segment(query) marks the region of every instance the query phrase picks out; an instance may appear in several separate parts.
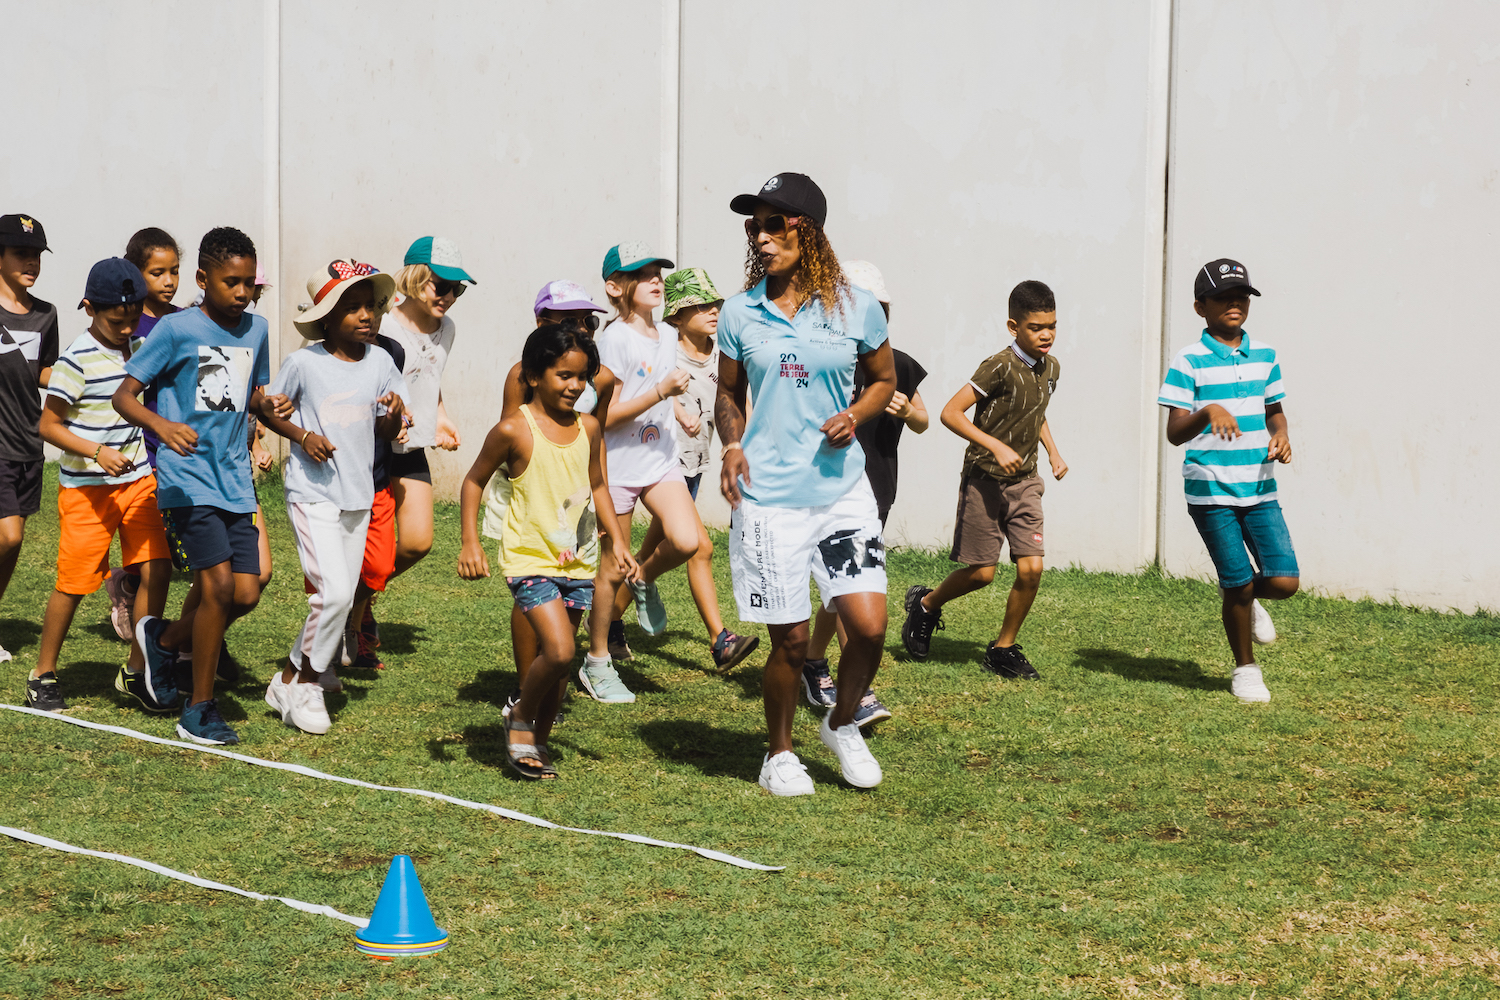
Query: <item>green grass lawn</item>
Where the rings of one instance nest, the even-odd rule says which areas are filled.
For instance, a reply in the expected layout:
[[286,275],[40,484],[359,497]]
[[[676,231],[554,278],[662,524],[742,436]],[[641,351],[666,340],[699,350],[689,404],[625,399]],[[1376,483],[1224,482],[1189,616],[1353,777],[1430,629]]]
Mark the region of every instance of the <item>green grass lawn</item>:
[[[800,711],[795,736],[818,790],[812,798],[774,800],[755,785],[764,746],[758,655],[727,678],[715,675],[681,572],[662,581],[673,624],[658,640],[630,631],[637,658],[621,670],[639,702],[607,707],[574,695],[554,739],[562,781],[527,785],[504,767],[499,705],[512,683],[505,583],[456,578],[457,508],[439,508],[436,549],[380,602],[386,672],[348,677],[324,738],[287,730],[262,702],[263,684],[297,632],[305,604],[279,489],[263,493],[278,569],[260,608],[229,633],[248,677],[219,700],[246,753],[358,778],[494,803],[569,825],[640,833],[787,867],[781,874],[752,873],[681,852],[546,830],[411,796],[362,790],[0,711],[1,822],[85,847],[124,853],[235,885],[369,914],[392,854],[411,853],[450,948],[434,957],[382,964],[356,953],[348,924],[175,882],[118,864],[0,839],[0,997],[278,997],[1460,997],[1500,995],[1496,685],[1500,624],[1493,615],[1468,617],[1301,595],[1272,609],[1282,639],[1262,655],[1274,702],[1251,708],[1232,698],[1214,588],[1198,581],[1049,569],[1022,641],[1044,680],[1026,685],[984,673],[976,660],[998,625],[1009,577],[949,608],[928,662],[908,662],[899,650],[899,595],[948,572],[946,559],[908,550],[891,553],[892,629],[876,690],[896,714],[870,738],[886,782],[868,793],[842,786],[810,712]],[[59,671],[74,716],[171,737],[173,722],[129,709],[110,687],[126,649],[108,628],[103,592],[83,602]],[[21,704],[54,568],[56,521],[50,489],[0,613],[0,640],[17,658],[0,669],[5,701]],[[732,609],[725,567],[720,602]]]

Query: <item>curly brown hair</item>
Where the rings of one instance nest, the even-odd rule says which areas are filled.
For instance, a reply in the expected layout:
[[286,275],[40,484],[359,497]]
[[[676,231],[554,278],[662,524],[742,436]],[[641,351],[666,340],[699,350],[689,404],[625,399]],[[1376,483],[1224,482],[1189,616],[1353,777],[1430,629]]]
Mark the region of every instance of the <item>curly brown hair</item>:
[[[815,224],[811,218],[804,216],[797,227],[800,255],[796,273],[801,288],[808,297],[816,298],[827,315],[842,315],[845,302],[852,300],[852,290],[835,253],[822,227]],[[746,277],[745,291],[753,288],[767,275],[754,238],[747,238],[748,244],[745,263]]]

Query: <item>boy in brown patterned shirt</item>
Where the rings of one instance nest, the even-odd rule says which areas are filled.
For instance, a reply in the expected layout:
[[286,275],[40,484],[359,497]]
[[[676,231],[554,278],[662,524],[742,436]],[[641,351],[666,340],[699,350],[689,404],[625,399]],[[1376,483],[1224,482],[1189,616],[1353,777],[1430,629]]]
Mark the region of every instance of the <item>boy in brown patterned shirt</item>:
[[[1069,469],[1052,440],[1045,413],[1058,379],[1061,365],[1050,354],[1056,335],[1056,306],[1052,291],[1040,281],[1022,281],[1010,294],[1007,327],[1016,339],[1012,345],[982,362],[972,379],[943,407],[942,424],[970,442],[965,454],[951,560],[962,564],[934,590],[917,584],[907,590],[902,638],[908,652],[918,660],[927,658],[933,629],[942,628],[941,609],[947,602],[987,586],[994,579],[1003,541],[1008,542],[1016,573],[999,636],[987,649],[982,666],[1003,677],[1039,679],[1016,639],[1035,597],[1043,568],[1043,482],[1037,471],[1037,443],[1046,447],[1054,478],[1060,481]],[[973,421],[965,414],[978,405]]]

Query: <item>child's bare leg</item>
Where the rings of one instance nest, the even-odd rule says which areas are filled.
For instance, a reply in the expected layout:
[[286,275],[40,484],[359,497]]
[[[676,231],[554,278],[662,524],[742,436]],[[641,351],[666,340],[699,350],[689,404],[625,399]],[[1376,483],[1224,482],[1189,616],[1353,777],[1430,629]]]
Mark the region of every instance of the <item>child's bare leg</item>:
[[33,679],[56,669],[61,647],[83,595],[71,595],[54,589],[49,598],[45,612],[37,665],[28,676]]
[[258,603],[260,592],[258,574],[233,573],[228,560],[198,572],[195,584],[201,587],[200,603],[192,620],[194,689],[187,703],[191,705],[212,699],[220,649],[229,623],[251,610]]
[[396,507],[397,548],[393,578],[400,575],[427,555],[433,545],[433,497],[431,484],[416,479],[398,478],[391,481],[391,488]]
[[608,632],[617,591],[626,591],[623,585],[623,572],[614,559],[609,547],[603,545],[601,540],[601,550],[600,566],[594,581],[593,610],[589,617],[590,655],[597,659],[609,658],[608,645]]
[[3,597],[16,567],[24,537],[25,517],[16,515],[8,517],[0,518],[0,597]]
[[1043,569],[1043,558],[1039,556],[1023,556],[1016,560],[1016,577],[1007,599],[1006,611],[1001,630],[994,644],[1001,647],[1008,647],[1015,644],[1020,629],[1031,607],[1037,593]]
[[[573,659],[571,655],[563,666],[560,679],[543,696],[534,726],[534,738],[536,743],[544,744],[548,741],[568,685]],[[571,627],[571,634],[576,635],[583,613],[581,609],[568,609],[568,616]],[[576,654],[576,641],[573,647]]]
[[837,634],[841,650],[846,640],[842,623],[834,610],[823,607],[820,602],[816,609],[812,633],[807,652],[807,660],[825,660],[830,641]]
[[258,548],[260,571],[258,577],[259,589],[263,592],[269,584],[272,577],[272,559],[268,533],[262,509],[257,505],[256,520],[258,532]]
[[523,688],[526,675],[538,653],[538,648],[536,635],[530,623],[517,604],[513,604],[510,621],[514,662],[517,672],[517,689]]
[[640,563],[642,580],[653,581],[666,572],[688,561],[700,546],[700,537],[703,533],[701,518],[684,483],[670,479],[647,488],[641,495],[641,501],[656,520],[661,522],[663,538],[645,562]]
[[1296,577],[1267,577],[1258,579],[1254,583],[1254,597],[1258,599],[1283,600],[1294,596],[1300,588],[1300,580]]
[[1222,619],[1228,641],[1237,666],[1251,664],[1256,662],[1252,644],[1252,620],[1251,603],[1255,596],[1255,584],[1251,582],[1237,588],[1223,588]]
[[943,605],[955,599],[984,588],[993,581],[996,571],[996,565],[992,564],[985,566],[967,566],[954,570],[940,583],[936,589],[924,596],[921,602],[923,609],[930,612],[940,610]]
[[533,744],[544,741],[552,723],[550,716],[543,721],[543,703],[551,702],[554,717],[560,678],[565,677],[575,652],[574,631],[577,625],[561,599],[553,599],[524,612],[537,636],[539,653],[527,671],[518,702],[511,710],[510,721],[529,723],[532,727],[532,732],[514,731],[509,741],[519,744]]
[[829,716],[829,728],[836,728],[853,723],[860,700],[871,687],[878,667],[887,630],[887,602],[885,593],[853,593],[832,599],[838,618],[846,625],[847,639],[841,654],[837,679],[837,701]]
[[764,670],[763,683],[764,710],[768,729],[768,755],[773,757],[779,753],[792,750],[792,725],[796,710],[802,665],[805,661],[809,635],[808,623],[804,621],[795,624],[779,625],[767,625],[772,649]]
[[724,629],[724,623],[720,612],[712,564],[714,547],[706,529],[700,523],[698,548],[688,560],[686,571],[693,600],[707,630],[710,642],[714,641]]
[[[137,589],[133,611],[134,620],[138,621],[147,615],[159,617],[164,613],[170,585],[172,569],[169,559],[147,560],[131,568],[141,577],[141,583]],[[144,656],[137,641],[132,636],[130,656],[127,669],[134,673],[144,670]]]

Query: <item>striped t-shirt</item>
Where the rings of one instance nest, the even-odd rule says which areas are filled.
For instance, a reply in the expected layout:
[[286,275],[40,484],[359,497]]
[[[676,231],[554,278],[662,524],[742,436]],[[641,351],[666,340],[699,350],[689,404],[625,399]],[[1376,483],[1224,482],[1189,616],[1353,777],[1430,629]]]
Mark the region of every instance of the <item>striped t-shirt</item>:
[[88,456],[80,456],[65,452],[60,459],[59,483],[62,488],[130,483],[151,474],[140,429],[125,421],[112,407],[111,398],[126,376],[124,352],[104,346],[90,333],[83,333],[59,357],[53,367],[47,394],[63,401],[68,407],[64,425],[73,433],[89,441],[116,449],[135,465],[121,476],[110,476]]
[[1242,435],[1229,441],[1213,435],[1209,425],[1187,445],[1183,467],[1187,503],[1201,505],[1250,506],[1277,500],[1277,488],[1268,454],[1270,435],[1266,426],[1266,407],[1282,400],[1285,394],[1275,350],[1242,334],[1240,345],[1232,348],[1216,340],[1206,329],[1198,342],[1179,350],[1168,371],[1157,401],[1163,406],[1195,412],[1212,403],[1220,405],[1236,420]]

